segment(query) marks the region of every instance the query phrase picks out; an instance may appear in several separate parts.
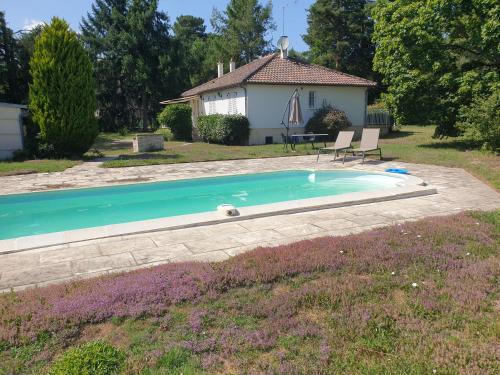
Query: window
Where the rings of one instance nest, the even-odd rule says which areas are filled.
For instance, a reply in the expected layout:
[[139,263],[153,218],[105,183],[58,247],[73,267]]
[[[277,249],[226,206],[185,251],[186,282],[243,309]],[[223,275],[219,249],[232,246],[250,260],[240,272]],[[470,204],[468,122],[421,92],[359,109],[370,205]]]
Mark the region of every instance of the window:
[[216,112],[215,98],[209,98],[209,103],[208,109],[209,115],[215,114]]
[[235,92],[233,93],[229,93],[228,96],[229,97],[228,104],[228,114],[237,114],[237,108],[236,99],[237,93]]
[[309,108],[313,109],[314,107],[315,109],[315,91],[309,91]]

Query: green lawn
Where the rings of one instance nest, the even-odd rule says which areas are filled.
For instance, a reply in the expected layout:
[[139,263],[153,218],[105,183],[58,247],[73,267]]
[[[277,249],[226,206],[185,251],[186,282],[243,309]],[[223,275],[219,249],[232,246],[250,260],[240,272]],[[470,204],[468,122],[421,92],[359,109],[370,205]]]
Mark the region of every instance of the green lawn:
[[6,161],[0,162],[0,176],[4,176],[13,175],[37,173],[54,172],[58,172],[74,166],[81,163],[81,161],[69,160],[65,159],[55,160],[51,160],[45,159],[43,160],[32,160],[21,162],[8,162]]
[[[290,156],[315,154],[316,150],[312,148],[310,144],[299,145],[296,152],[285,151],[281,144],[254,146],[226,146],[202,143],[165,142],[165,151],[136,154],[132,153],[132,135],[104,134],[99,135],[92,149],[86,154],[85,159],[93,158],[97,156],[117,157],[117,159],[104,162],[102,167],[109,168],[204,161]],[[406,162],[430,164],[463,168],[497,189],[500,189],[500,159],[496,154],[469,149],[459,138],[433,139],[434,126],[405,126],[401,131],[393,133],[381,140],[384,159]],[[0,175],[6,174],[60,171],[75,165],[79,161],[59,160],[44,160],[19,163],[0,162]]]
[[[415,163],[421,163],[463,168],[494,187],[500,190],[500,158],[491,153],[468,149],[466,145],[458,138],[438,139],[433,139],[435,126],[405,126],[401,131],[393,133],[381,140],[384,159]],[[96,144],[95,148],[107,156],[119,156],[118,159],[105,162],[102,166],[107,168],[161,164],[234,159],[259,158],[302,155],[317,153],[309,144],[299,145],[296,152],[282,150],[282,145],[243,146],[225,146],[201,143],[165,142],[166,151],[137,154],[131,153],[131,139],[114,135],[101,135]]]

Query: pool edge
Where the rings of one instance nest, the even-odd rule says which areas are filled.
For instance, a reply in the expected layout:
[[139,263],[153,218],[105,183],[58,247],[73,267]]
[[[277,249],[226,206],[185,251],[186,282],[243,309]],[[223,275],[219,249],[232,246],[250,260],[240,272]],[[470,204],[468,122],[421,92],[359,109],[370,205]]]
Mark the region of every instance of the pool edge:
[[237,208],[241,215],[231,217],[225,216],[218,212],[208,212],[117,224],[59,232],[10,239],[0,240],[0,255],[20,252],[107,238],[134,235],[160,231],[172,230],[246,220],[263,217],[334,208],[344,207],[437,194],[437,189],[431,186],[426,186],[421,184],[407,185],[391,189],[351,193],[298,200],[294,200],[269,204]]

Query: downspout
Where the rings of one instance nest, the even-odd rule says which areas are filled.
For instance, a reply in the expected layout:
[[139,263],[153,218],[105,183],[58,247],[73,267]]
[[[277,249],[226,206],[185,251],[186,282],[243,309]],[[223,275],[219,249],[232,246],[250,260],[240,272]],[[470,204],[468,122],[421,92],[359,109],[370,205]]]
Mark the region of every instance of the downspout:
[[367,115],[368,97],[368,88],[365,88],[365,103],[364,112],[363,129],[366,125],[367,121]]
[[[239,86],[244,90],[245,96],[245,114],[244,114],[247,118],[248,120],[248,103],[247,88],[244,86]],[[247,141],[247,146],[250,142],[250,135],[249,138]],[[250,134],[251,132],[251,124],[249,124],[250,130]]]

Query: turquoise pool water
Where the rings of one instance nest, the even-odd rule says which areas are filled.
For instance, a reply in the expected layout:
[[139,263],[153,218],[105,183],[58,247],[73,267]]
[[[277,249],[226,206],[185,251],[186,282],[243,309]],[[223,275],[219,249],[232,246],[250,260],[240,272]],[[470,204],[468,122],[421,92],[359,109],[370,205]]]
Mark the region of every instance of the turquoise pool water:
[[237,207],[257,205],[347,193],[391,188],[402,181],[400,177],[351,171],[317,171],[295,170],[267,173],[239,175],[115,186],[0,196],[0,239],[4,239],[84,228],[203,212],[214,211],[219,204],[228,203]]

